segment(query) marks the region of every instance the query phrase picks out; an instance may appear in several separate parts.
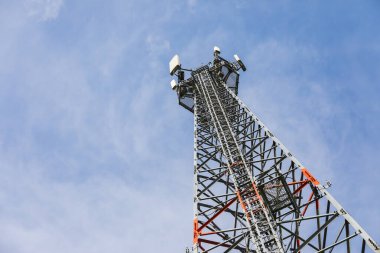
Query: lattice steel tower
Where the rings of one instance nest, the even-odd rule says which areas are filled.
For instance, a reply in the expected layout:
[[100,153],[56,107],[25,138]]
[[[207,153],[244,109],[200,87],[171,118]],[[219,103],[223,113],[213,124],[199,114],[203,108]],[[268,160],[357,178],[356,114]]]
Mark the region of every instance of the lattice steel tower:
[[[221,58],[219,48],[215,47],[213,62],[193,70],[183,69],[177,54],[170,62],[170,74],[178,76],[178,82],[174,79],[171,84],[178,95],[179,104],[194,114],[194,191],[193,252],[254,252],[259,253],[312,252],[341,252],[353,253],[371,251],[380,253],[379,246],[333,197],[327,190],[330,184],[322,185],[273,134],[265,125],[237,96],[238,91],[239,69],[246,70],[244,65],[236,54],[234,63]],[[185,80],[185,72],[190,73],[189,77]]]

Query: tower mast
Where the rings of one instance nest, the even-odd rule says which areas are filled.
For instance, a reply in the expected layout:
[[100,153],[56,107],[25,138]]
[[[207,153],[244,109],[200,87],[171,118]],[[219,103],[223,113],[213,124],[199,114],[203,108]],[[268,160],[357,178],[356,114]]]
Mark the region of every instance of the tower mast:
[[[176,91],[180,105],[194,114],[194,192],[193,253],[204,252],[250,252],[261,253],[316,252],[359,252],[364,253],[367,249],[380,253],[380,247],[368,234],[332,196],[327,190],[330,184],[322,185],[271,132],[265,125],[238,97],[239,71],[247,68],[236,54],[235,61],[231,62],[221,57],[219,48],[215,46],[213,62],[190,70],[182,68],[178,54],[169,63],[171,75],[177,76],[177,80],[171,82],[172,89]],[[190,76],[185,80],[185,72]]]

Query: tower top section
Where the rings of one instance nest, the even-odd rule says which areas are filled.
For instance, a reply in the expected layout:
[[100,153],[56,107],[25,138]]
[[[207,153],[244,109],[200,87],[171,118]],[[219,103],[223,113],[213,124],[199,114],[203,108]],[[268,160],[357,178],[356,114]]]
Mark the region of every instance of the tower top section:
[[186,109],[193,112],[194,104],[194,96],[195,88],[193,75],[208,68],[212,78],[220,82],[224,82],[230,90],[231,89],[236,95],[238,93],[239,73],[240,69],[246,72],[246,67],[240,58],[235,53],[234,57],[235,61],[229,61],[220,56],[221,52],[220,47],[214,46],[214,57],[213,61],[194,69],[190,69],[182,68],[179,55],[174,55],[169,64],[170,75],[178,77],[171,81],[171,87],[177,94],[179,104]]

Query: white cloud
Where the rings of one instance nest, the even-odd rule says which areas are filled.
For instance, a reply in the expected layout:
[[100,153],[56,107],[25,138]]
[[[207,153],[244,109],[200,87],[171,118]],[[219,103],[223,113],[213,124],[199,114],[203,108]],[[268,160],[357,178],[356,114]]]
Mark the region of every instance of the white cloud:
[[156,34],[151,34],[147,36],[146,40],[146,44],[150,53],[153,53],[157,55],[161,53],[166,52],[169,50],[170,50],[170,43],[168,40],[164,39],[160,36]]
[[198,2],[198,0],[188,0],[187,2],[189,7],[194,7]]
[[55,19],[57,18],[61,9],[63,5],[64,0],[26,0],[26,6],[28,13],[29,16],[36,17],[40,20],[42,21],[46,21],[50,20]]

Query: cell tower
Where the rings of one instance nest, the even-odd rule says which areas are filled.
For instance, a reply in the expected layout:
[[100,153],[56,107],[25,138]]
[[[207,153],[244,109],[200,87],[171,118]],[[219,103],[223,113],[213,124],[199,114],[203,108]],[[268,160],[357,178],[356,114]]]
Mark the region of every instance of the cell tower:
[[[213,62],[195,69],[183,69],[177,54],[170,62],[170,74],[178,76],[178,81],[172,80],[171,85],[178,95],[179,104],[194,114],[194,211],[192,252],[253,252],[257,253],[314,252],[345,252],[349,253],[380,252],[380,247],[368,234],[332,196],[327,190],[330,184],[322,185],[273,134],[265,125],[238,97],[239,70],[247,69],[236,54],[234,63],[221,58],[219,48],[215,46]],[[185,80],[185,72],[190,73],[189,77]]]

